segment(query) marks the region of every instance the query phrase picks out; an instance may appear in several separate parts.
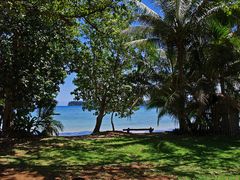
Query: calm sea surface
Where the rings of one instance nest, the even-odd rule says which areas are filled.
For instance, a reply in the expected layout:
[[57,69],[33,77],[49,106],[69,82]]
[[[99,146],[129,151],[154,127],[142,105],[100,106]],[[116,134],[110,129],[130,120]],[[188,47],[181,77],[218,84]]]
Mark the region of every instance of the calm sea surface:
[[[64,126],[64,131],[60,135],[68,136],[83,135],[90,134],[94,128],[96,117],[93,115],[94,111],[91,112],[87,111],[83,111],[81,106],[57,106],[57,107],[55,112],[61,114],[55,116],[55,119],[61,121]],[[168,116],[165,116],[161,118],[159,126],[157,126],[157,114],[156,110],[152,109],[153,110],[148,110],[144,107],[142,107],[131,116],[131,118],[125,118],[121,119],[117,117],[114,117],[114,122],[116,130],[121,130],[125,128],[146,128],[153,127],[155,132],[172,130],[179,127],[175,120]],[[111,130],[110,115],[105,115],[101,128],[101,131]]]

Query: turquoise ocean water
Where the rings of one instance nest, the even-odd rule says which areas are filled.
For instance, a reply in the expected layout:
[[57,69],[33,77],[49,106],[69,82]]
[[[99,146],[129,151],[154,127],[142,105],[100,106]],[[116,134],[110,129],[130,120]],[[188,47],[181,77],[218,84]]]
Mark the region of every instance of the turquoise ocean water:
[[[94,111],[91,112],[87,111],[83,111],[81,106],[57,106],[55,112],[61,114],[55,116],[55,119],[61,121],[64,126],[64,131],[59,134],[65,136],[86,135],[91,133],[94,128],[96,117],[93,115]],[[155,109],[148,110],[144,107],[142,107],[133,115],[129,118],[125,118],[121,119],[117,117],[114,117],[114,122],[116,130],[121,130],[125,128],[146,128],[153,127],[155,132],[166,131],[170,131],[179,127],[175,120],[168,116],[162,117],[158,127],[157,122],[157,113]],[[105,115],[101,128],[101,132],[102,131],[112,130],[110,120],[110,115]]]

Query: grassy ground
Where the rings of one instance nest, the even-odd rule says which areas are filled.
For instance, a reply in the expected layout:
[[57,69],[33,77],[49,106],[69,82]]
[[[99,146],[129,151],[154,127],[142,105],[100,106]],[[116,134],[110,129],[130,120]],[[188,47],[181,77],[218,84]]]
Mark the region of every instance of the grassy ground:
[[70,138],[62,137],[48,138],[28,141],[26,140],[19,141],[2,139],[0,142],[0,177],[6,175],[9,170],[20,171],[34,172],[50,179],[50,177],[59,177],[67,179],[71,177],[79,177],[93,179],[93,177],[97,179],[103,178],[128,179],[154,178],[161,177],[166,179],[178,177],[180,179],[232,179],[236,180],[240,179],[240,138],[208,137],[189,137],[159,134],[153,135],[118,135],[113,136],[109,135]]

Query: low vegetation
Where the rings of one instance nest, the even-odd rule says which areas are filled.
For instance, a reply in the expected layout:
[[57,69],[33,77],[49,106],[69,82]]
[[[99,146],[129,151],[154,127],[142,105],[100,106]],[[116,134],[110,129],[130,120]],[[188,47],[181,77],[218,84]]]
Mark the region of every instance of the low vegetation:
[[16,170],[35,172],[45,177],[97,177],[106,178],[112,177],[125,178],[160,177],[200,179],[226,179],[226,177],[234,179],[240,178],[240,148],[240,139],[235,138],[217,137],[195,137],[179,136],[168,134],[140,135],[114,135],[110,133],[97,136],[75,137],[68,138],[66,137],[56,137],[32,140],[28,141],[13,140],[7,142],[2,138],[0,146],[5,148],[0,150],[0,158],[1,170],[0,175],[4,177],[4,172],[10,167]]

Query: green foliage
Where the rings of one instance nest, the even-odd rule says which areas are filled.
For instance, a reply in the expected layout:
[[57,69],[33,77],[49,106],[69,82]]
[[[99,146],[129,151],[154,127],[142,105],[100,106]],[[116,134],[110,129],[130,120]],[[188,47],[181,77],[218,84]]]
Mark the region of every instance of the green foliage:
[[63,131],[63,127],[64,128],[62,123],[58,121],[53,119],[53,115],[55,115],[54,111],[55,109],[56,104],[54,102],[53,104],[48,106],[44,107],[38,109],[38,113],[36,125],[37,129],[41,129],[42,130],[40,135],[45,136],[59,135],[59,131]]
[[[136,0],[135,3],[138,8],[137,15],[141,25],[133,27],[126,31],[134,40],[127,44],[145,48],[145,53],[151,55],[145,58],[150,60],[148,64],[144,66],[147,79],[148,94],[150,95],[149,108],[158,108],[159,112],[159,118],[165,114],[169,114],[177,118],[182,131],[214,131],[223,132],[228,129],[226,124],[220,121],[227,121],[232,125],[228,125],[233,134],[237,134],[239,130],[239,95],[239,71],[235,70],[239,68],[239,24],[237,18],[239,15],[238,1],[158,1],[157,4],[162,11],[163,15],[155,12],[142,3]],[[159,48],[162,53],[158,58],[154,57],[160,53],[156,51],[149,52],[152,43],[152,47]],[[228,116],[225,114],[236,114],[235,120],[220,119]],[[226,6],[233,10],[231,15],[225,13]],[[232,104],[228,110],[223,110],[228,103]],[[217,93],[221,90],[223,98]],[[218,111],[215,109],[223,109]]]
[[55,98],[59,88],[59,84],[62,83],[66,75],[66,68],[69,61],[73,56],[75,52],[74,47],[75,41],[74,39],[76,34],[72,30],[78,26],[74,18],[67,22],[55,16],[50,16],[42,12],[41,7],[49,8],[54,4],[38,1],[39,7],[35,6],[33,2],[26,3],[23,1],[18,1],[14,2],[8,1],[6,2],[2,2],[0,7],[1,11],[0,30],[1,34],[0,45],[1,50],[0,75],[2,91],[2,96],[5,101],[6,121],[12,121],[14,114],[18,109],[30,112],[34,110],[37,107],[41,107],[49,103]]
[[4,99],[0,99],[0,106],[3,106],[4,104]]
[[[137,37],[135,36],[140,33],[140,39],[131,42],[130,44],[146,46],[146,44],[152,44],[159,48],[165,52],[165,59],[168,59],[168,62],[163,69],[169,69],[169,72],[164,72],[159,68],[160,70],[156,71],[156,74],[160,74],[159,80],[154,79],[152,91],[153,91],[154,96],[158,96],[156,91],[160,92],[159,96],[164,96],[163,98],[160,98],[162,102],[158,103],[160,112],[159,117],[165,113],[170,113],[177,117],[179,121],[181,131],[189,131],[190,122],[188,118],[185,108],[188,95],[186,89],[187,88],[186,75],[187,70],[185,67],[187,63],[187,53],[188,49],[192,44],[194,38],[201,27],[204,28],[207,18],[220,10],[222,6],[220,2],[206,1],[198,2],[200,1],[186,1],[182,0],[172,1],[158,1],[156,3],[163,13],[163,15],[156,12],[137,0],[134,0],[135,3],[138,8],[137,15],[136,15],[142,26],[134,27],[130,30],[129,35],[134,34],[133,37]],[[155,104],[157,97],[152,97]],[[142,31],[143,28],[149,31]]]
[[[108,113],[114,112],[121,117],[131,115],[136,106],[139,105],[141,95],[137,88],[137,85],[133,84],[128,77],[134,68],[133,60],[137,54],[133,48],[127,47],[125,45],[127,37],[120,32],[129,25],[131,15],[129,11],[125,10],[125,6],[122,6],[116,10],[117,12],[110,10],[104,13],[101,13],[101,17],[97,17],[93,16],[86,19],[82,22],[81,35],[84,39],[82,41],[84,42],[80,49],[80,55],[76,64],[75,70],[77,74],[77,78],[73,81],[77,87],[73,93],[76,97],[76,99],[83,99],[83,108],[90,110],[95,110],[97,115],[101,115],[103,116]],[[87,24],[89,20],[92,24]]]
[[[186,132],[200,130],[235,131],[230,133],[236,134],[239,129],[239,95],[240,39],[239,20],[240,14],[239,1],[233,0],[229,1],[225,0],[209,1],[172,0],[168,1],[160,0],[156,4],[163,14],[155,12],[144,4],[137,0],[127,1],[113,0],[71,1],[59,0],[48,1],[42,0],[9,0],[0,2],[0,112],[1,122],[0,126],[5,133],[11,128],[20,131],[32,132],[31,127],[40,125],[46,135],[57,134],[57,126],[60,130],[62,126],[52,119],[53,108],[48,108],[59,91],[59,87],[69,71],[77,72],[77,78],[73,81],[77,87],[73,93],[77,99],[83,99],[85,109],[94,110],[97,117],[98,132],[100,128],[102,119],[108,112],[122,117],[130,116],[141,102],[144,95],[150,97],[149,108],[157,107],[159,111],[159,118],[165,114],[169,114],[179,119],[180,129]],[[29,114],[36,109],[41,109],[39,118],[32,118]],[[134,18],[139,21],[140,25],[127,28]]]
[[23,110],[18,110],[14,119],[14,124],[11,129],[11,136],[19,137],[36,136],[47,136],[58,135],[59,131],[63,131],[63,127],[62,123],[58,121],[53,119],[54,114],[55,116],[54,110],[57,102],[53,102],[47,106],[37,109],[37,111],[31,114],[26,110],[22,109]]
[[4,110],[3,130],[7,132],[18,110],[30,113],[36,108],[46,107],[56,96],[59,90],[59,86],[63,81],[66,76],[72,62],[78,52],[77,45],[80,43],[76,39],[79,35],[78,29],[80,24],[81,18],[87,18],[88,14],[93,16],[96,12],[104,13],[107,8],[117,8],[119,1],[110,1],[106,0],[96,1],[77,1],[73,0],[69,1],[59,1],[31,0],[27,1],[21,0],[9,0],[0,3],[0,81],[0,98],[4,103]]
[[[197,123],[200,128],[206,129],[210,128],[212,132],[225,133],[230,129],[235,129],[235,134],[237,134],[239,125],[238,124],[239,120],[237,111],[239,111],[239,94],[238,96],[239,71],[235,69],[239,69],[239,46],[237,42],[239,41],[239,36],[235,33],[233,31],[235,23],[232,24],[232,19],[221,13],[215,15],[212,19],[209,19],[208,24],[203,32],[200,32],[199,37],[200,41],[196,39],[196,43],[192,48],[190,52],[189,67],[190,71],[195,74],[188,80],[189,86],[188,92],[190,91],[193,98],[189,101],[188,109],[191,113],[190,118],[196,119],[195,126]],[[224,121],[228,121],[231,125],[227,125]],[[227,120],[226,116],[229,112],[229,119]],[[235,118],[231,115],[236,114]]]

